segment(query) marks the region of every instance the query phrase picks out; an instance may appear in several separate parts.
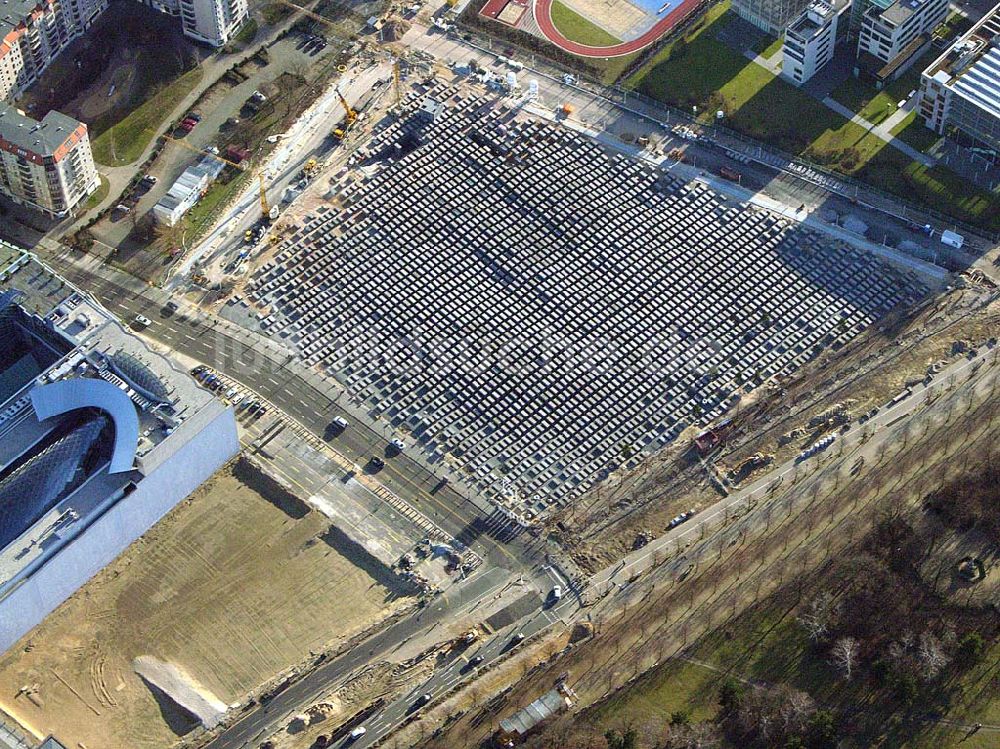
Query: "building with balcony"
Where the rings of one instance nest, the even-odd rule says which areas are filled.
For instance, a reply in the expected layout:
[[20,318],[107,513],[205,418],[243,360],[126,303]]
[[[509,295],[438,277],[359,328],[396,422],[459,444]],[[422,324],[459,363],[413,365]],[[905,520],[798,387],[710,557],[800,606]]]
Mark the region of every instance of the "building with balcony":
[[83,123],[55,111],[50,112],[40,121],[36,121],[10,105],[0,102],[0,191],[18,203],[38,210],[53,217],[62,217],[70,214],[77,205],[100,186],[100,181],[92,156],[87,126]]
[[248,0],[177,0],[182,27],[184,34],[193,39],[219,48],[228,43],[248,17]]
[[782,75],[798,86],[808,81],[833,58],[838,41],[846,34],[848,24],[844,18],[852,5],[849,0],[814,0],[786,29],[782,50]]
[[997,5],[965,34],[956,41],[922,73],[919,110],[926,126],[938,133],[944,135],[994,161],[1000,158],[1000,5]]
[[875,79],[878,88],[900,76],[930,47],[932,31],[946,19],[949,7],[949,0],[897,0],[888,5],[877,2],[862,3],[863,10],[858,38],[858,61],[854,71],[857,76]]

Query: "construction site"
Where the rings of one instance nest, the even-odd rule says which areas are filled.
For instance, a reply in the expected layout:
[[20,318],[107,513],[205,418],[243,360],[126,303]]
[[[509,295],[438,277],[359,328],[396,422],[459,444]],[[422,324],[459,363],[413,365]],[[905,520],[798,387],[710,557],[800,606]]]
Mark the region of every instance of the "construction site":
[[608,152],[591,140],[523,113],[512,101],[449,87],[417,85],[353,158],[353,169],[340,174],[328,192],[337,200],[299,218],[251,277],[242,297],[256,313],[256,326],[292,346],[307,364],[340,381],[371,413],[410,435],[431,464],[443,463],[458,471],[469,485],[527,519],[573,501],[621,465],[632,465],[689,430],[722,418],[756,387],[790,374],[828,348],[837,349],[894,308],[914,302],[926,290],[917,279],[852,247],[755,208],[731,201],[707,187]]
[[[844,554],[892,509],[902,515],[946,479],[960,483],[959,455],[995,441],[997,286],[984,258],[955,252],[954,274],[943,269],[931,238],[907,235],[913,248],[870,240],[881,215],[873,206],[773,179],[700,140],[696,131],[592,104],[573,75],[546,75],[460,39],[448,10],[430,2],[371,17],[361,38],[303,77],[300,60],[315,53],[322,15],[292,6],[310,20],[271,45],[272,62],[251,60],[238,67],[248,78],[208,92],[169,136],[135,195],[150,224],[96,228],[135,237],[155,223],[157,242],[116,261],[57,254],[72,279],[136,324],[152,345],[176,352],[195,383],[233,410],[243,452],[0,658],[0,729],[10,715],[38,741],[51,734],[65,746],[205,749],[400,746],[599,746],[636,715],[657,723],[635,746],[659,748],[671,716],[647,688],[709,632],[725,642],[739,614],[788,591],[817,566]],[[978,611],[995,591],[994,549],[981,533],[943,537],[918,571],[942,592]],[[310,82],[278,116],[257,116],[278,102],[290,75]],[[236,117],[255,121],[252,141],[236,138]],[[718,673],[731,665],[712,654],[698,667]],[[649,26],[622,16],[627,39]],[[886,216],[886,230],[903,233],[907,222]],[[867,221],[859,232],[840,218]]]

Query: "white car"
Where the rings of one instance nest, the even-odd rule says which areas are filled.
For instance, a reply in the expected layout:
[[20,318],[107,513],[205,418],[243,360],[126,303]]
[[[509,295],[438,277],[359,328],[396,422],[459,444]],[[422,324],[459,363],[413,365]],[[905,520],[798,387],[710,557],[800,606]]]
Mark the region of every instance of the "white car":
[[152,324],[150,319],[140,314],[134,318],[135,323],[143,327],[147,327]]
[[338,416],[333,421],[336,426],[341,429],[345,429],[349,426],[349,422],[345,418]]
[[563,594],[562,588],[559,584],[553,587],[550,595],[553,602],[559,601]]
[[357,739],[363,736],[368,732],[365,726],[359,726],[350,731],[349,737],[352,741]]
[[398,439],[394,439],[391,441],[391,445],[398,450],[401,451],[405,448],[405,444],[402,440]]

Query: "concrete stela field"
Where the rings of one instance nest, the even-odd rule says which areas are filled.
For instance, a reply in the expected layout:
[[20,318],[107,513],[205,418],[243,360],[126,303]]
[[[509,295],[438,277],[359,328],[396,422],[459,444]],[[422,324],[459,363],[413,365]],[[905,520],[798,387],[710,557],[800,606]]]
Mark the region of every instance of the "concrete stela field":
[[53,733],[72,746],[140,749],[167,746],[193,727],[193,721],[162,694],[156,695],[134,672],[133,659],[146,655],[176,666],[217,699],[229,704],[292,664],[380,619],[394,609],[397,594],[354,563],[357,550],[331,545],[328,522],[243,463],[223,470],[0,659],[0,693],[7,709],[36,730]]
[[266,327],[297,346],[305,361],[342,380],[378,415],[411,434],[432,462],[447,460],[464,467],[471,483],[522,510],[537,512],[577,496],[639,450],[659,448],[688,428],[722,416],[746,392],[773,376],[793,371],[826,347],[847,341],[885,312],[919,294],[920,286],[854,249],[831,243],[769,214],[733,205],[700,184],[685,184],[622,157],[610,157],[591,141],[537,121],[522,121],[486,100],[438,89],[430,96],[447,100],[443,114],[431,124],[415,98],[408,113],[374,138],[365,180],[345,189],[343,214],[320,208],[256,274],[249,297],[272,312]]

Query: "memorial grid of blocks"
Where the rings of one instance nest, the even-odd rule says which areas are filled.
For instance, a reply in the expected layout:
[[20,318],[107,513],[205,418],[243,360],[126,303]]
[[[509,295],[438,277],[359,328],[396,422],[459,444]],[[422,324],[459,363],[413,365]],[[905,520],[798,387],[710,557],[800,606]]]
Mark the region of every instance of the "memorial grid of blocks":
[[[699,183],[686,183],[625,157],[609,155],[593,141],[558,127],[517,116],[498,102],[438,86],[407,99],[398,118],[377,131],[358,168],[364,176],[344,189],[341,211],[323,207],[308,218],[255,275],[249,287],[251,301],[268,311],[264,327],[292,342],[306,361],[340,380],[379,417],[388,419],[434,462],[443,461],[493,499],[529,517],[578,496],[617,467],[672,441],[687,427],[713,422],[755,386],[792,372],[830,346],[840,346],[888,311],[924,293],[917,281],[859,251],[762,211],[734,204]],[[435,120],[426,113],[428,97],[446,104]]]

